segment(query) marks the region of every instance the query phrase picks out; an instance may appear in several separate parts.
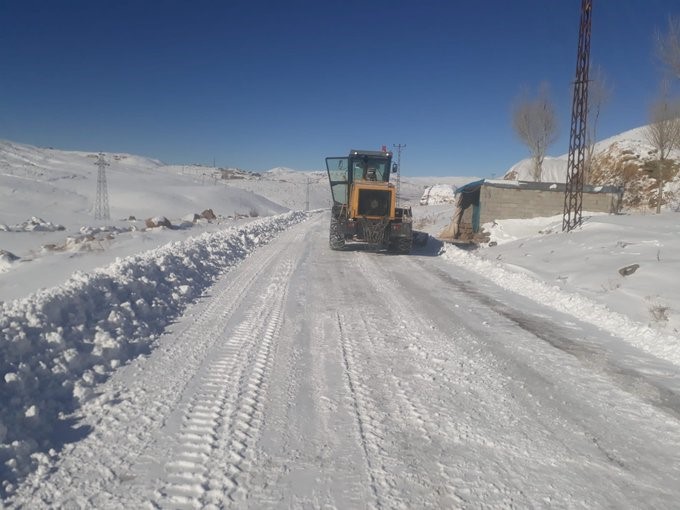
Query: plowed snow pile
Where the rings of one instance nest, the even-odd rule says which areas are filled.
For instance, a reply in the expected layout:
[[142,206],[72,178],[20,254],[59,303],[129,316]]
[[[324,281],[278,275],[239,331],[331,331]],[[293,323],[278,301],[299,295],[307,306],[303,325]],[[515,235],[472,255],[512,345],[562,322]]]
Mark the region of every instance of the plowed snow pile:
[[167,325],[184,310],[188,303],[197,298],[218,276],[237,264],[259,245],[265,244],[286,228],[307,218],[307,213],[294,212],[258,220],[241,227],[202,235],[133,256],[123,258],[108,266],[88,273],[76,273],[63,285],[35,293],[25,298],[0,304],[0,372],[3,378],[0,391],[0,471],[4,492],[12,492],[15,480],[32,469],[41,454],[37,453],[58,445],[59,431],[65,429],[65,416],[81,402],[92,396],[94,386],[105,379],[119,365],[153,349],[154,341]]

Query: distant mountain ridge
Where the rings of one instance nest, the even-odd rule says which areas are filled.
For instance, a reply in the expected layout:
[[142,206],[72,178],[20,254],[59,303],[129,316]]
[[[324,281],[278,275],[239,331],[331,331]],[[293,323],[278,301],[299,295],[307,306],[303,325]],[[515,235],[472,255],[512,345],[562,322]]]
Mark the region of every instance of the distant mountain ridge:
[[[0,169],[5,168],[17,167],[23,165],[53,169],[72,165],[74,161],[80,160],[84,162],[97,157],[98,151],[76,151],[60,150],[52,148],[44,148],[31,145],[18,143],[6,140],[0,140]],[[156,159],[125,153],[105,153],[115,160],[124,162],[131,166],[154,168],[164,166],[164,163]]]
[[[156,159],[124,153],[104,153],[105,160],[109,165],[106,169],[108,200],[112,222],[126,220],[131,217],[144,218],[163,216],[178,220],[187,215],[211,209],[224,217],[254,213],[265,215],[283,212],[302,202],[301,198],[289,206],[263,196],[255,190],[250,192],[228,185],[219,168],[196,165],[167,165]],[[95,163],[99,152],[65,151],[0,140],[0,224],[11,225],[18,224],[34,216],[44,220],[72,227],[76,224],[83,225],[93,220],[94,207],[98,188],[98,169]],[[250,177],[250,173],[235,170],[234,172]]]

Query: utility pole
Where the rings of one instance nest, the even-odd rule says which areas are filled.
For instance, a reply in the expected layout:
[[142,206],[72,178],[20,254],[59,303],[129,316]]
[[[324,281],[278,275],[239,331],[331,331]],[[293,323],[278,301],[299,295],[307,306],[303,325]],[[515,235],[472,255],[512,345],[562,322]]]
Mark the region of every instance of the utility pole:
[[397,177],[396,184],[397,206],[399,206],[400,196],[400,185],[401,165],[400,160],[401,162],[401,150],[406,147],[406,144],[393,144],[393,147],[396,147],[398,155],[397,160]]
[[565,192],[564,210],[562,231],[570,231],[582,224],[582,203],[585,165],[586,129],[588,102],[588,80],[590,49],[591,29],[592,0],[582,0],[576,71],[574,86],[570,135],[570,141]]
[[109,220],[110,218],[107,183],[105,169],[109,164],[104,158],[104,153],[99,153],[97,161],[94,164],[98,167],[97,192],[95,206],[95,220]]

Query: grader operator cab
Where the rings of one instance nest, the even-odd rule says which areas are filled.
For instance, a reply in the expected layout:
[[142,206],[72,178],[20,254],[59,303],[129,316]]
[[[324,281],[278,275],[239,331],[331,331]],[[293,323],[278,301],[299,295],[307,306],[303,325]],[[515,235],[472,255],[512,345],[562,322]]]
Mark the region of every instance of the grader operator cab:
[[347,157],[326,157],[326,163],[333,201],[330,226],[329,241],[331,249],[340,250],[349,242],[356,241],[366,243],[376,249],[383,249],[398,253],[409,253],[412,245],[412,214],[410,208],[401,208],[396,206],[396,187],[389,182],[390,173],[396,171],[396,164],[392,167],[392,153],[387,151],[372,151],[352,150]]

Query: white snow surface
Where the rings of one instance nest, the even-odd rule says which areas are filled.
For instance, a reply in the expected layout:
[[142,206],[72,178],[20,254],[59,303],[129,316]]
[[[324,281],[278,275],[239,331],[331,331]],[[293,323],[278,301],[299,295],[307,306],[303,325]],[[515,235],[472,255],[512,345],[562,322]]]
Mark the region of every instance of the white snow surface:
[[434,205],[452,203],[455,201],[455,193],[456,187],[448,184],[434,184],[436,185],[429,186],[425,189],[419,203],[421,205]]
[[[299,210],[327,206],[325,175],[278,168],[261,178],[209,183],[202,167],[167,166],[147,158],[119,154],[108,169],[119,191],[111,210],[117,218],[166,216],[174,227],[148,229],[133,220],[94,221],[90,219],[97,172],[89,153],[67,153],[4,142],[0,145],[0,224],[13,227],[0,231],[0,505],[28,508],[286,508],[673,507],[680,497],[680,290],[680,235],[678,215],[585,215],[582,228],[561,233],[561,217],[499,221],[485,226],[494,242],[469,251],[431,239],[409,256],[390,256],[356,248],[334,253],[327,246],[328,212]],[[413,206],[416,228],[435,234],[451,219],[453,205]],[[423,188],[444,182],[436,177],[429,182],[404,180],[404,195],[416,204]],[[192,215],[212,207],[219,219],[194,221]],[[65,230],[13,228],[25,224],[64,226]],[[618,270],[636,264],[636,271],[624,277]]]
[[[634,215],[622,216],[602,215],[584,216],[583,226],[569,233],[561,232],[562,216],[524,220],[501,220],[484,226],[498,246],[483,246],[475,255],[459,250],[447,250],[444,257],[462,264],[499,285],[592,323],[633,345],[680,366],[680,294],[674,281],[680,270],[680,230],[678,213],[665,213],[661,215]],[[618,270],[634,265],[638,266],[633,274],[625,275]]]
[[[567,156],[556,157],[546,156],[543,161],[541,179],[544,182],[566,182]],[[533,162],[531,158],[525,158],[512,166],[505,174],[516,174],[515,180],[522,181],[534,181],[533,172]]]

